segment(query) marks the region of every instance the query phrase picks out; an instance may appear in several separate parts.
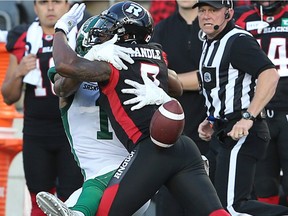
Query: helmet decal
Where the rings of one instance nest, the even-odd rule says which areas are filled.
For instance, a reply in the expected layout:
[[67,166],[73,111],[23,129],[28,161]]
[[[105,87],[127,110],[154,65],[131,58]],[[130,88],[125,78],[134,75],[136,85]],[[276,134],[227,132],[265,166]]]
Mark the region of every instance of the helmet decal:
[[145,10],[144,12],[143,8],[138,5],[137,5],[132,2],[128,2],[128,3],[123,5],[123,13],[126,14],[127,17],[131,17],[131,15],[133,15],[133,19],[139,19],[143,18],[144,14],[145,16]]

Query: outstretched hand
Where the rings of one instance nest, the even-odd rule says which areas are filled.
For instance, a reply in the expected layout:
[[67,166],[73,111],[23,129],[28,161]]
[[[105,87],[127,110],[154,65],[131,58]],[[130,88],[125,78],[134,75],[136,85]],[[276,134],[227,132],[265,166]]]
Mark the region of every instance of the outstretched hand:
[[74,27],[82,20],[84,15],[84,11],[86,7],[87,6],[83,3],[80,4],[80,5],[77,3],[73,5],[71,9],[60,18],[57,22],[54,27],[54,29],[59,29],[63,30],[66,34],[67,35],[71,30]]
[[134,88],[126,89],[121,89],[122,93],[129,94],[133,94],[137,96],[133,98],[125,101],[124,102],[123,104],[126,105],[137,104],[131,107],[132,112],[134,110],[140,109],[146,105],[149,105],[154,104],[158,105],[162,104],[171,100],[171,97],[167,95],[167,93],[161,88],[157,86],[149,79],[147,75],[142,75],[142,78],[145,84],[141,84],[132,80],[127,79],[123,81],[129,85],[133,87]]
[[116,33],[113,38],[108,41],[107,41],[102,44],[94,45],[84,57],[86,59],[93,61],[93,60],[104,61],[111,63],[113,66],[119,70],[123,70],[122,69],[126,70],[129,68],[123,63],[122,59],[123,60],[133,65],[134,61],[130,56],[130,54],[134,54],[134,50],[131,48],[122,47],[114,44],[116,43],[118,39],[118,35]]

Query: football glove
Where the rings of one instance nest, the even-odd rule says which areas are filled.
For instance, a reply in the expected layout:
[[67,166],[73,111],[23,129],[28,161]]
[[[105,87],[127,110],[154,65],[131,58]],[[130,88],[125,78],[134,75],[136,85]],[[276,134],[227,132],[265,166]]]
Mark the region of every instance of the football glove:
[[84,11],[86,7],[87,6],[83,3],[80,4],[80,5],[77,3],[73,5],[71,9],[60,18],[56,23],[54,27],[54,29],[59,29],[63,30],[66,34],[67,35],[71,30],[74,27],[82,20],[84,15]]
[[160,105],[173,99],[169,96],[167,94],[162,88],[160,88],[153,83],[146,75],[142,75],[142,78],[145,84],[141,84],[132,80],[127,79],[123,82],[135,88],[127,89],[121,89],[122,93],[129,94],[133,94],[137,96],[133,98],[125,101],[122,103],[125,105],[137,104],[133,106],[131,108],[132,111],[139,109],[140,109],[146,105],[151,105],[153,104]]
[[111,63],[113,66],[119,70],[123,70],[122,69],[126,70],[129,68],[123,63],[122,59],[131,64],[135,61],[131,58],[129,54],[133,54],[134,50],[131,48],[122,47],[117,45],[115,45],[115,43],[118,39],[118,35],[116,33],[113,38],[108,41],[107,41],[102,44],[94,45],[88,52],[84,57],[86,59],[93,61],[93,60],[104,61]]

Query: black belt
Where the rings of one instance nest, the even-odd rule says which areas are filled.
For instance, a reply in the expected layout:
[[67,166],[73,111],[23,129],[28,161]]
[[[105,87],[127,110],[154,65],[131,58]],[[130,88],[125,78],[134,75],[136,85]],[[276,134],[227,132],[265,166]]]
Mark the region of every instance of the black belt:
[[[207,119],[210,121],[214,122],[215,121],[227,122],[232,120],[236,120],[239,119],[239,121],[242,117],[242,113],[246,111],[247,110],[240,110],[242,111],[238,111],[231,113],[228,114],[220,117],[221,118],[217,118],[213,116],[209,116]],[[256,120],[261,120],[266,118],[266,111],[264,109],[256,116]]]

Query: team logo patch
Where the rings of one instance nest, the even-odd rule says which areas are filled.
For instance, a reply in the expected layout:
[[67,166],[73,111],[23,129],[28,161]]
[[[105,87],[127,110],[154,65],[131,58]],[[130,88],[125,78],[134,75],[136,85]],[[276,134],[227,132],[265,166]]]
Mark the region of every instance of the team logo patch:
[[207,82],[207,83],[212,81],[211,74],[209,72],[205,72],[203,76],[204,81]]
[[274,21],[276,19],[272,16],[268,16],[266,19],[266,21],[270,23]]
[[53,40],[53,35],[45,35],[45,37],[44,37],[46,41],[50,41]]
[[69,27],[72,27],[73,26],[73,22],[69,20],[67,24],[68,24]]
[[281,22],[281,26],[288,26],[288,18],[282,18]]

